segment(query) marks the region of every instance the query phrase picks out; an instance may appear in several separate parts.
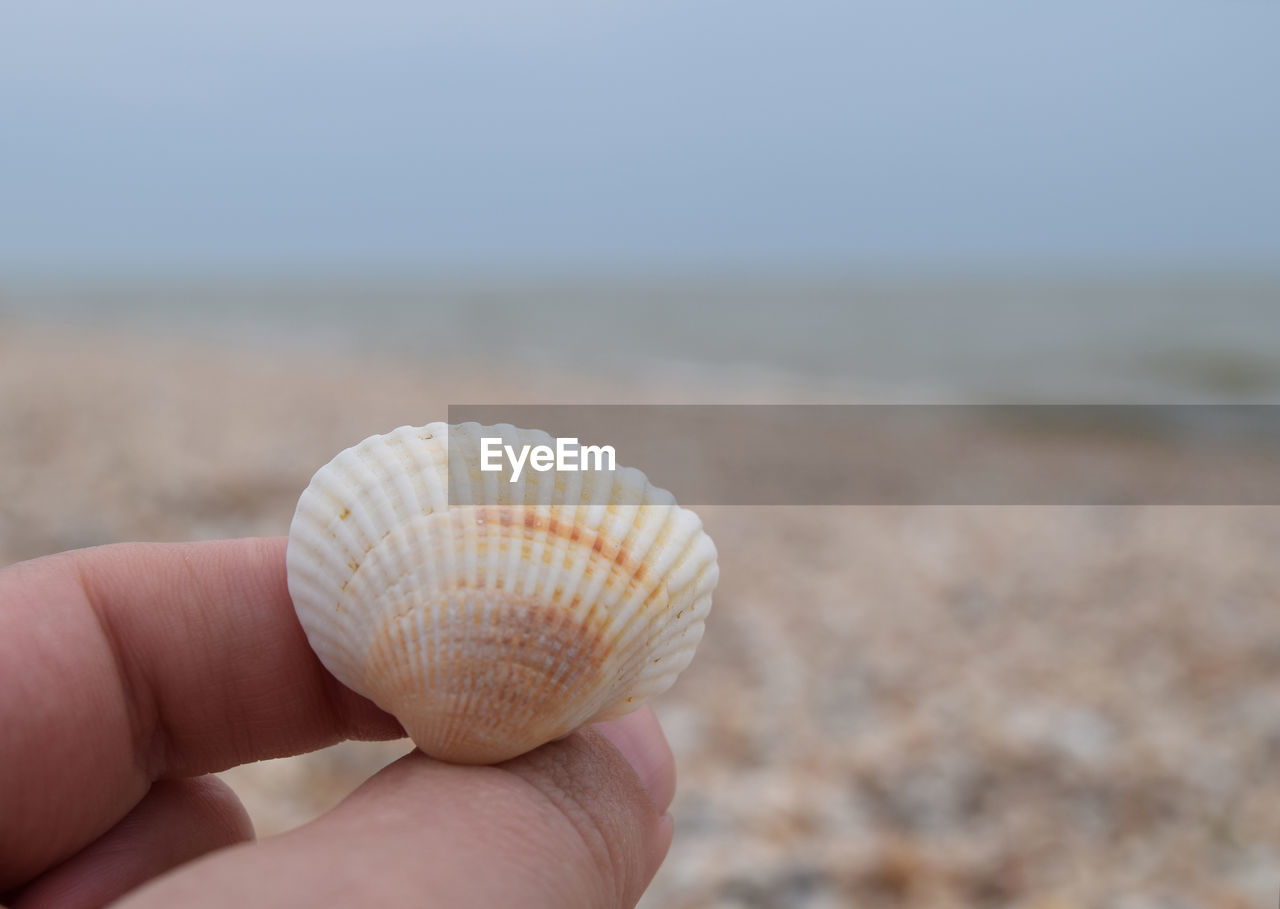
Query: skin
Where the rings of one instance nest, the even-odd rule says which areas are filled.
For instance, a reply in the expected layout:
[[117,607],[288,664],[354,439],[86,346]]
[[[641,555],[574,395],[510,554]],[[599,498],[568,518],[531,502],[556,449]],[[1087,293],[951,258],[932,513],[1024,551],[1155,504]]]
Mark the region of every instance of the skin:
[[83,909],[121,899],[120,907],[317,905],[597,907],[634,906],[667,852],[673,830],[668,809],[675,786],[673,757],[652,713],[644,708],[615,723],[601,724],[497,766],[454,766],[414,752],[372,777],[333,811],[287,834],[257,842],[240,801],[212,773],[246,762],[306,752],[346,739],[377,740],[403,736],[398,721],[336,682],[315,658],[295,618],[286,588],[283,539],[247,539],[195,544],[123,544],[70,552],[14,565],[0,572],[0,902],[14,909]]

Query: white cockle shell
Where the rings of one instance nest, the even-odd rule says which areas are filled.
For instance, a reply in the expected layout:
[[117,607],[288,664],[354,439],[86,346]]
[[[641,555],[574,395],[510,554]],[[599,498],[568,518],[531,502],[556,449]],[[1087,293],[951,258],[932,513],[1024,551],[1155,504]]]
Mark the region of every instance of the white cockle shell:
[[573,472],[525,470],[518,480],[478,469],[478,439],[499,436],[509,445],[554,445],[547,433],[501,426],[431,424],[373,436],[339,454],[317,472],[298,502],[287,546],[288,587],[302,627],[320,660],[337,679],[397,717],[417,746],[430,756],[461,763],[490,763],[512,758],[588,723],[619,717],[670,686],[694,656],[718,577],[716,550],[697,517],[635,469]]

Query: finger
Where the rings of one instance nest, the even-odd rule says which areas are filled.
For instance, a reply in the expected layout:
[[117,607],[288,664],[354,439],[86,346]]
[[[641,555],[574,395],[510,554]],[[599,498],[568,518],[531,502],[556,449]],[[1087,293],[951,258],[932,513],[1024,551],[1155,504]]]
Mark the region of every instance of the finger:
[[675,766],[670,747],[651,707],[645,706],[619,720],[597,724],[594,728],[605,735],[631,765],[659,811],[665,813],[674,798],[676,783]]
[[[181,906],[238,905],[248,907],[331,905],[483,907],[506,906],[565,909],[634,906],[669,848],[672,825],[643,786],[642,777],[602,732],[589,728],[497,767],[447,765],[415,752],[378,774],[333,811],[305,827],[273,839],[219,852],[151,883],[119,905],[124,909]],[[652,740],[647,719],[640,714],[622,726],[642,760],[654,763],[644,771],[653,780],[673,778],[670,752],[660,738]]]
[[134,807],[156,778],[194,776],[253,760],[312,750],[345,738],[392,738],[403,734],[395,720],[335,681],[314,656],[297,621],[286,587],[283,538],[192,544],[124,544],[66,553],[0,570],[0,767],[0,800],[6,820],[0,827],[0,891],[25,881],[94,841]]
[[232,790],[213,776],[194,779],[157,782],[143,799],[119,824],[75,855],[25,887],[11,909],[87,909],[102,906],[168,870],[214,850],[253,838],[253,829],[247,814]]

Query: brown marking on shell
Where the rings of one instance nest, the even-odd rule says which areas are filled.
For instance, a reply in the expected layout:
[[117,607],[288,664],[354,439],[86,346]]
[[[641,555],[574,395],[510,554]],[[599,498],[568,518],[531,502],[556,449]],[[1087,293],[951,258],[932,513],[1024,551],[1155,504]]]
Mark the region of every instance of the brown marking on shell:
[[[629,551],[608,538],[605,534],[571,523],[563,522],[554,517],[546,518],[534,512],[531,506],[516,506],[501,505],[478,507],[476,521],[488,522],[494,520],[490,515],[496,513],[496,523],[504,527],[522,524],[524,529],[523,539],[528,542],[539,536],[554,536],[572,543],[582,542],[589,535],[592,541],[591,547],[593,553],[604,556],[610,552],[614,553],[611,557],[612,563],[637,580],[642,580],[646,572],[643,563],[634,559]],[[516,511],[524,511],[521,521],[517,522],[513,516]]]
[[[527,552],[531,543],[538,538],[553,534],[570,543],[581,543],[588,533],[592,539],[591,556],[586,570],[588,574],[593,570],[593,564],[613,554],[605,570],[633,588],[640,586],[648,574],[645,563],[632,557],[630,552],[603,533],[553,518],[548,520],[535,513],[530,506],[507,505],[461,507],[448,511],[448,518],[458,533],[469,522],[479,525],[494,524],[502,528],[522,527],[522,532],[518,538],[523,552]],[[459,590],[485,587],[488,582],[487,566],[482,563],[476,565],[476,577],[455,577],[452,589]],[[664,584],[658,584],[645,595],[644,608],[637,615],[649,614],[655,601],[670,599]],[[492,541],[504,550],[517,540],[517,536],[497,538]],[[591,622],[597,620],[597,604],[593,602],[583,620]],[[555,555],[553,548],[549,546],[543,550],[541,562],[549,564]],[[563,608],[576,609],[582,601],[579,597]],[[348,563],[354,574],[359,566],[353,560]],[[516,522],[514,515],[517,510],[523,512],[521,520]],[[555,599],[560,599],[562,589],[552,592]],[[659,610],[666,610],[664,602]],[[628,621],[622,628],[630,626]]]
[[[647,569],[643,561],[636,563],[631,570],[632,576],[637,582],[641,581],[647,576]],[[623,565],[623,560],[626,554],[621,548],[618,555],[615,559],[615,564]]]
[[[417,634],[413,627],[418,604],[404,604],[402,614],[384,624],[371,647],[367,678],[380,706],[408,721],[406,732],[432,756],[463,763],[488,763],[510,757],[567,733],[582,719],[578,714],[584,693],[603,684],[603,669],[611,654],[611,640],[598,625],[557,607],[543,605],[501,590],[463,590],[452,595],[461,613],[457,622],[443,621],[431,649],[440,656],[437,660],[409,649]],[[481,619],[488,606],[488,621]]]

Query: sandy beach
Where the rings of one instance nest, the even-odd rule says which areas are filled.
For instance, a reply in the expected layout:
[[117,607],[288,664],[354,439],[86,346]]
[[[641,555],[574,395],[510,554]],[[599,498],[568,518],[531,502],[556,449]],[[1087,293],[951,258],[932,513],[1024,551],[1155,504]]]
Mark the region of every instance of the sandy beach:
[[[1280,507],[734,507],[698,509],[720,552],[722,579],[704,642],[690,670],[654,705],[675,751],[679,772],[675,842],[644,907],[1020,906],[1035,907],[1272,907],[1280,877]],[[69,548],[127,540],[183,540],[286,533],[298,495],[315,469],[348,444],[398,425],[444,419],[449,403],[799,401],[807,390],[767,376],[656,370],[647,376],[458,359],[419,359],[167,339],[0,322],[0,565]],[[227,771],[264,837],[308,821],[410,746],[402,742],[342,745],[312,754]]]

